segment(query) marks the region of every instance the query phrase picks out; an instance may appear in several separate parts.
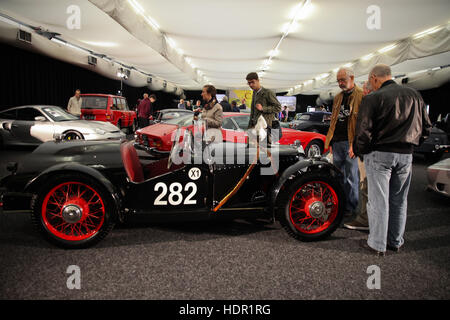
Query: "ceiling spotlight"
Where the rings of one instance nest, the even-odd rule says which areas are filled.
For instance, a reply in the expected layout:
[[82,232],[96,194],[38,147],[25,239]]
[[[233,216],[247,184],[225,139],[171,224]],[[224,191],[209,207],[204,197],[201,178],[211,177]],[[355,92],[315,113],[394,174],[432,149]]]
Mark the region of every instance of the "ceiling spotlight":
[[413,36],[414,39],[418,39],[430,34],[434,33],[438,31],[443,28],[441,26],[437,26],[426,30],[422,32],[418,33]]
[[277,56],[279,54],[279,50],[275,49],[273,49],[269,51],[269,56],[272,57]]
[[387,52],[391,50],[397,46],[397,44],[393,44],[389,45],[377,51],[380,53],[384,53]]
[[370,60],[373,56],[374,58],[374,54],[372,53],[369,54],[361,58],[361,60],[365,61]]
[[130,74],[130,70],[122,69],[124,68],[119,68],[117,71],[117,76],[122,79],[126,80],[128,79]]

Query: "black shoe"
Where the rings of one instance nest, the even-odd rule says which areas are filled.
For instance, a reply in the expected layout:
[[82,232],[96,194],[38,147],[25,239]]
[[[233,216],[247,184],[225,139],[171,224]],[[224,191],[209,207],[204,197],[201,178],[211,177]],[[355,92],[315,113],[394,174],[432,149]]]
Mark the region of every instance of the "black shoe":
[[401,247],[396,247],[388,245],[386,247],[387,250],[393,251],[397,253],[399,252]]
[[376,255],[379,256],[384,256],[385,254],[385,252],[378,251],[372,248],[368,245],[366,240],[365,239],[361,239],[359,243],[361,248],[365,249],[371,253]]

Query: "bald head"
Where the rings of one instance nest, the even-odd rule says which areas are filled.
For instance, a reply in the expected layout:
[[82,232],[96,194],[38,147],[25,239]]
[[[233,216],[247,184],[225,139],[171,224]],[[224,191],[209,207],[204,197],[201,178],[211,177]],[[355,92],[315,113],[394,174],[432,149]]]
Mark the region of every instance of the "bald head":
[[373,90],[378,90],[385,81],[393,79],[392,78],[391,70],[390,66],[383,64],[378,64],[374,67],[373,67],[369,74],[369,82]]
[[391,76],[391,70],[390,66],[383,64],[378,64],[371,70],[370,75],[374,75],[381,78],[382,77],[386,77]]

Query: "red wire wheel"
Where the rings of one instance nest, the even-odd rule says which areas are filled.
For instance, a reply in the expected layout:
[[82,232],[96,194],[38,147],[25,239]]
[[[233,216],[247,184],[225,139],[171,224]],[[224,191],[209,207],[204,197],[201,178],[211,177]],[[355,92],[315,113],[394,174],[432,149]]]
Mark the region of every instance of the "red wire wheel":
[[56,186],[49,191],[42,202],[41,213],[42,220],[47,230],[54,236],[61,239],[69,241],[81,241],[92,237],[98,233],[104,223],[105,217],[105,205],[99,193],[88,185],[81,182],[64,182]]
[[306,234],[318,234],[329,228],[337,217],[339,210],[339,203],[336,191],[327,183],[323,181],[311,181],[302,185],[294,194],[291,198],[289,204],[289,219],[293,226],[300,232]]

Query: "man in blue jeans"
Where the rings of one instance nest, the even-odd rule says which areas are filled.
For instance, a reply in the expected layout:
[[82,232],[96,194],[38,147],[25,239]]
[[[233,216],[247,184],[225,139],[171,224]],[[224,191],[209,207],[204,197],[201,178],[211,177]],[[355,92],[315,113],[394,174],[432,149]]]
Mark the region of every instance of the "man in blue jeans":
[[407,207],[407,197],[411,179],[413,146],[421,144],[431,131],[431,124],[421,95],[414,89],[396,84],[392,79],[390,66],[379,64],[372,69],[369,75],[369,81],[374,91],[363,98],[359,111],[353,145],[355,154],[363,157],[366,170],[368,186],[368,198],[367,211],[369,223],[369,236],[367,241],[361,241],[361,246],[371,252],[382,257],[387,249],[397,252],[404,243],[403,237],[406,225]]
[[363,90],[355,84],[353,71],[349,68],[340,68],[337,73],[337,81],[342,91],[336,95],[333,102],[333,106],[329,129],[326,137],[325,148],[332,147],[333,163],[343,173],[343,180],[342,182],[346,196],[345,215],[350,216],[355,212],[358,206],[359,194],[359,174],[358,161],[353,152],[352,146],[355,130],[358,111],[363,95]]

